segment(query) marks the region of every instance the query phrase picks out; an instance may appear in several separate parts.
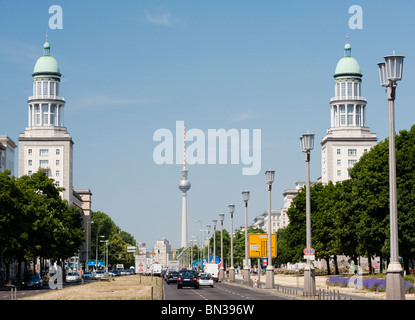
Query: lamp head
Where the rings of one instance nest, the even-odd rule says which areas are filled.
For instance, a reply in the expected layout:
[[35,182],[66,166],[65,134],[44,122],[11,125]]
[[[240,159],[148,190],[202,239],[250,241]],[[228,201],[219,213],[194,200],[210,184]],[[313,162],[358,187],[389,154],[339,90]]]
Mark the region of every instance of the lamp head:
[[244,202],[247,202],[249,200],[250,192],[246,190],[242,192],[242,198]]
[[265,172],[266,179],[266,183],[269,185],[270,185],[274,182],[275,172],[274,170],[269,170]]
[[234,204],[230,204],[229,206],[228,204],[229,211],[232,215],[234,213],[235,205]]
[[314,147],[314,134],[306,133],[307,134],[303,134],[301,138],[300,136],[301,151],[303,152],[307,152],[311,151]]

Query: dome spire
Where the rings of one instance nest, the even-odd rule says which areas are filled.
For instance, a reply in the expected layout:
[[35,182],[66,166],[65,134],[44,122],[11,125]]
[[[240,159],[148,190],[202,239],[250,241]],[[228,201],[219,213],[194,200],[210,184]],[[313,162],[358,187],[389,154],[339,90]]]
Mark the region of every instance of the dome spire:
[[44,56],[50,56],[50,45],[48,41],[48,36],[46,33],[46,41],[44,45]]

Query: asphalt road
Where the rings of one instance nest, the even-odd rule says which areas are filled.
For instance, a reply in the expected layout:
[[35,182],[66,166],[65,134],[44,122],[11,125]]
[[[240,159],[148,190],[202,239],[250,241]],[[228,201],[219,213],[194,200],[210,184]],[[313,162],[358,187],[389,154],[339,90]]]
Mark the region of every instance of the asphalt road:
[[268,293],[255,289],[240,285],[236,285],[220,282],[215,282],[213,288],[206,286],[201,286],[197,289],[186,287],[177,290],[177,285],[173,283],[169,285],[164,281],[163,282],[164,300],[290,300],[285,297],[279,296],[275,294]]

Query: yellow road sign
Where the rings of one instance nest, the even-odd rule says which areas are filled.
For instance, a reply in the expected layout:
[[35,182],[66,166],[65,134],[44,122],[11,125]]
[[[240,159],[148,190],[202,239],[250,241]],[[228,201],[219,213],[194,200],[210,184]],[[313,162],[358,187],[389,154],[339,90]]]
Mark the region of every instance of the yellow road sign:
[[[253,258],[268,257],[268,234],[248,234],[248,254],[250,258]],[[272,234],[271,237],[271,254],[274,259],[277,256],[276,249],[276,234]]]

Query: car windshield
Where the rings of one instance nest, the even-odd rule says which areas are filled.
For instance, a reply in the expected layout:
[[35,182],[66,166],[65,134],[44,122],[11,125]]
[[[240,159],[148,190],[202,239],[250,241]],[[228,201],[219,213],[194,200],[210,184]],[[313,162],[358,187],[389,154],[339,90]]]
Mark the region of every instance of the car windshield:
[[75,276],[78,274],[75,272],[70,272],[69,271],[68,276]]
[[181,276],[183,278],[193,278],[194,276],[194,274],[190,272],[183,272]]
[[200,278],[203,279],[210,279],[211,277],[211,275],[209,274],[200,274]]
[[99,274],[103,274],[105,272],[100,270],[95,273]]

